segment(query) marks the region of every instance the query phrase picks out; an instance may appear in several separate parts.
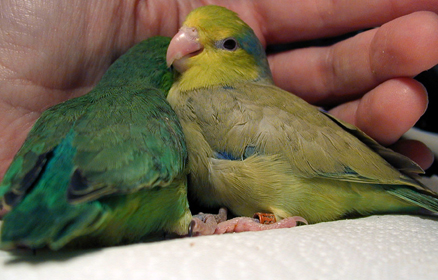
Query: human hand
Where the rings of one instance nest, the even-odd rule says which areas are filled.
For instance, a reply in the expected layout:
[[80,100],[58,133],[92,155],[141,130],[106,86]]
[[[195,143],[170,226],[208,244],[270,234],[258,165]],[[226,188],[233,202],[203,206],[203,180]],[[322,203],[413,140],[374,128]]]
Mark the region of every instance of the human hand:
[[[389,6],[389,2],[383,1],[377,2],[351,3],[347,1],[330,6],[328,1],[317,1],[317,5],[304,7],[301,11],[294,10],[294,14],[289,13],[289,17],[296,19],[289,30],[286,25],[275,39],[283,43],[285,34],[297,34],[292,41],[313,39],[324,36],[331,36],[382,25],[381,27],[369,30],[331,46],[298,49],[270,56],[270,63],[276,84],[302,97],[311,103],[322,105],[337,105],[329,111],[334,115],[357,126],[369,135],[384,145],[392,145],[391,148],[410,157],[426,169],[433,163],[433,156],[428,148],[418,141],[397,141],[408,129],[412,127],[425,111],[427,106],[427,93],[425,88],[412,77],[438,64],[438,51],[436,47],[438,40],[438,18],[436,14],[438,1],[424,1],[420,4],[411,2],[398,1],[395,6]],[[312,24],[303,19],[304,15],[316,19]],[[273,17],[282,19],[273,12]],[[297,30],[306,30],[299,35]],[[412,12],[423,8],[423,12]]]
[[[0,177],[2,177],[14,155],[23,142],[30,128],[43,110],[65,100],[85,94],[94,86],[111,63],[131,46],[142,40],[155,35],[171,36],[176,33],[184,18],[193,8],[205,4],[221,4],[237,12],[255,31],[264,44],[276,44],[318,38],[386,24],[380,28],[370,30],[328,48],[306,48],[269,56],[275,81],[280,86],[317,105],[340,104],[331,110],[333,114],[356,125],[384,145],[392,144],[415,123],[427,106],[427,92],[412,77],[438,63],[437,37],[438,21],[436,14],[428,12],[411,13],[419,10],[438,11],[438,1],[369,1],[361,3],[339,2],[334,7],[331,1],[224,1],[144,1],[86,0],[27,2],[12,0],[5,0],[0,3],[0,130]],[[424,168],[431,164],[431,153],[421,144],[415,159]],[[408,152],[413,145],[404,145],[402,152]]]

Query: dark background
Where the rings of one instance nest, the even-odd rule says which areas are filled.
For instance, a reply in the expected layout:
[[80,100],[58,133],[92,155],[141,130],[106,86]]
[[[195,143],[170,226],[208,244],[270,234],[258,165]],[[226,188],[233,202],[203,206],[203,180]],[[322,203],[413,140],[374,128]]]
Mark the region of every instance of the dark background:
[[[419,81],[425,86],[428,92],[429,100],[429,104],[428,108],[426,112],[415,125],[417,127],[424,130],[436,133],[438,133],[438,119],[437,115],[438,107],[438,66],[435,67],[418,75],[416,78]],[[427,175],[438,174],[438,158],[435,156],[435,161],[431,168],[429,168],[426,172]]]

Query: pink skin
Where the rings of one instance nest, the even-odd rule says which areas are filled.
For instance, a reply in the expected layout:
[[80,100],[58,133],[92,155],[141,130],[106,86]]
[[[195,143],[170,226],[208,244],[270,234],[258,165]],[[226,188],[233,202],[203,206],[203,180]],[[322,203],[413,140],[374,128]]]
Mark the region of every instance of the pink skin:
[[255,231],[261,231],[275,229],[296,227],[297,222],[308,224],[304,218],[295,216],[296,217],[289,217],[277,222],[270,224],[261,224],[259,220],[255,218],[245,217],[238,217],[228,220],[227,219],[227,210],[222,207],[217,215],[200,213],[200,214],[194,216],[190,225],[189,232],[189,236],[197,236],[219,234],[238,232]]
[[218,215],[201,213],[193,216],[192,220],[189,227],[189,236],[193,236],[210,235],[214,234],[217,226],[223,222],[227,221],[227,210],[224,208],[220,208]]
[[270,224],[261,224],[258,219],[247,217],[240,217],[234,218],[218,224],[215,230],[214,234],[218,234],[238,232],[253,231],[261,231],[275,229],[285,228],[289,228],[297,226],[297,222],[301,222],[305,224],[308,224],[306,220],[301,217],[295,216],[293,217],[289,217],[282,220],[278,222]]
[[194,28],[182,26],[179,31],[172,39],[169,45],[166,58],[167,64],[169,66],[173,65],[174,68],[180,73],[181,73],[187,70],[186,65],[186,60],[187,58],[197,54],[202,51],[203,47],[199,42],[198,31]]

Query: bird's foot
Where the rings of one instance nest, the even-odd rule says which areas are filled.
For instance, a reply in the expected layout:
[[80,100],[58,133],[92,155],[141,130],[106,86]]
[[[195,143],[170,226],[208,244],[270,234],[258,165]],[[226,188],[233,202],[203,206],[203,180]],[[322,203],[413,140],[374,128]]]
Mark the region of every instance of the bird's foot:
[[190,223],[189,227],[189,231],[188,235],[191,236],[210,235],[214,234],[216,229],[219,224],[227,220],[227,210],[224,208],[220,208],[218,214],[211,214],[201,213],[194,215]]
[[218,215],[201,213],[193,217],[189,227],[189,236],[195,236],[219,234],[236,232],[259,231],[283,228],[289,228],[297,226],[298,223],[309,224],[304,218],[297,216],[289,217],[277,222],[274,214],[268,213],[255,213],[253,218],[247,217],[238,217],[228,220],[227,219],[227,210],[224,208],[220,208]]
[[216,228],[214,234],[218,234],[238,232],[253,231],[259,231],[275,229],[284,228],[288,228],[295,227],[299,221],[300,222],[305,224],[309,223],[303,218],[298,216],[290,217],[284,219],[276,223],[275,215],[266,213],[255,213],[253,218],[247,217],[239,217],[235,218],[219,223]]

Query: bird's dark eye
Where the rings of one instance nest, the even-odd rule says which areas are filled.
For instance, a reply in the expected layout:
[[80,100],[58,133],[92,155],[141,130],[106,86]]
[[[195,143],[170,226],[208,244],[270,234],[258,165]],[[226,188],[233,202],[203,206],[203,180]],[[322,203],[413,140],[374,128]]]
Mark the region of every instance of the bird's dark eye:
[[218,47],[224,49],[224,50],[233,51],[237,49],[238,48],[238,44],[236,40],[233,38],[227,38],[218,42]]

